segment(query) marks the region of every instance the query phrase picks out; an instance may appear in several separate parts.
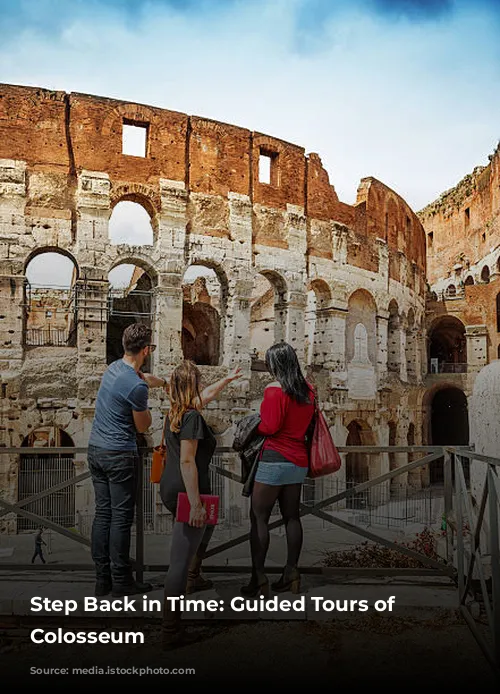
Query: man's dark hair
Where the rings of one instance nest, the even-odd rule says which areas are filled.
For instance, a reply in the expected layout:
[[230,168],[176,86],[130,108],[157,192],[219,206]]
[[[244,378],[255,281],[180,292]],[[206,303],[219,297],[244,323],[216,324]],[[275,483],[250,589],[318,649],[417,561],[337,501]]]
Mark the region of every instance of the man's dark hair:
[[122,342],[123,348],[126,354],[138,354],[142,349],[151,344],[152,330],[147,325],[139,323],[133,323],[125,328],[122,338]]

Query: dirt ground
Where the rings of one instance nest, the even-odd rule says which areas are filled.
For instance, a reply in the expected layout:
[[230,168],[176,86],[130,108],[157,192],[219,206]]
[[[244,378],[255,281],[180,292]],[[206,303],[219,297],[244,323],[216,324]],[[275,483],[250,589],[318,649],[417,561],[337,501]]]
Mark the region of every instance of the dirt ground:
[[[500,686],[471,633],[461,618],[447,612],[426,621],[378,615],[320,622],[223,622],[189,627],[198,638],[195,644],[165,653],[161,649],[159,628],[156,624],[142,625],[146,642],[142,645],[35,645],[29,639],[30,628],[5,633],[0,637],[1,681],[18,686],[24,684],[39,686],[42,682],[56,689],[78,691],[106,682],[108,686],[124,682],[138,686],[158,683],[179,690],[191,680],[204,684],[254,685],[258,686],[328,682],[333,686],[382,684],[388,692],[408,685],[427,686],[473,685],[483,692],[498,692]],[[31,674],[31,668],[76,668],[164,668],[163,674],[102,675],[98,673],[63,675]],[[172,670],[195,669],[195,674],[174,674]]]

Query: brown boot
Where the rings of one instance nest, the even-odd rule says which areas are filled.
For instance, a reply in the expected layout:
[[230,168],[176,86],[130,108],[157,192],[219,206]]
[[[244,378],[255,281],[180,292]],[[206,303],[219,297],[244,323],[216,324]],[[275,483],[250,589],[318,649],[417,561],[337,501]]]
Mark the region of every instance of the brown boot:
[[162,633],[162,647],[165,651],[182,645],[183,641],[183,632],[181,622],[181,612],[171,607],[170,602],[165,597],[163,608]]
[[186,590],[186,594],[191,594],[195,592],[212,589],[213,585],[213,581],[206,579],[201,575],[201,570],[202,558],[196,554],[191,563],[189,570]]

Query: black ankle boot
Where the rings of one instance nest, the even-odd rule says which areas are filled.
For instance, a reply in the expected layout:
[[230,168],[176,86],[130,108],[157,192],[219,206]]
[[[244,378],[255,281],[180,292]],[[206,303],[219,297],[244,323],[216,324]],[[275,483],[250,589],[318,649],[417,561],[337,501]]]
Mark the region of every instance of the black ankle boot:
[[300,573],[296,567],[285,566],[282,574],[279,580],[271,585],[274,592],[286,592],[290,591],[295,594],[300,593]]
[[269,581],[266,575],[260,572],[254,572],[248,585],[242,587],[240,591],[244,597],[256,597],[261,594],[265,597],[269,597]]

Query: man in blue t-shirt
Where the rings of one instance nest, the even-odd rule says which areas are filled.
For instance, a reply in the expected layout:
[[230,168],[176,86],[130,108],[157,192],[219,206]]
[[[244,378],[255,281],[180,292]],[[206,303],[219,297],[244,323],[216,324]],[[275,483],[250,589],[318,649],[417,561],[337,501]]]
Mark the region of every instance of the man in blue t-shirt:
[[151,329],[144,324],[134,323],[125,329],[122,339],[124,354],[123,358],[113,362],[104,373],[96,401],[94,418],[89,440],[88,461],[95,493],[95,514],[92,531],[91,550],[96,569],[96,596],[108,595],[111,591],[115,597],[151,591],[152,585],[135,582],[133,577],[130,560],[131,527],[133,522],[136,493],[136,478],[138,459],[137,434],[146,432],[151,424],[151,414],[148,408],[148,387],[166,386],[165,380],[141,372],[142,366],[155,347],[151,342]]

